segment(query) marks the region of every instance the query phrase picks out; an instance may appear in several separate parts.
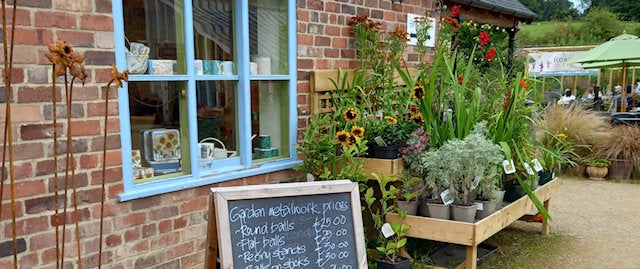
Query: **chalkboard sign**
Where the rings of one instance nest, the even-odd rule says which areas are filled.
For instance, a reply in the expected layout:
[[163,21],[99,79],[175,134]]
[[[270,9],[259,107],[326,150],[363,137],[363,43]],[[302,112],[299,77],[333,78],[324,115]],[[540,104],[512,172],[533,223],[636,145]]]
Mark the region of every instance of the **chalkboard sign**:
[[305,268],[352,269],[367,268],[364,238],[360,208],[358,185],[348,180],[296,183],[220,188],[211,188],[216,215],[220,261],[223,268],[271,269],[276,268],[286,269]]

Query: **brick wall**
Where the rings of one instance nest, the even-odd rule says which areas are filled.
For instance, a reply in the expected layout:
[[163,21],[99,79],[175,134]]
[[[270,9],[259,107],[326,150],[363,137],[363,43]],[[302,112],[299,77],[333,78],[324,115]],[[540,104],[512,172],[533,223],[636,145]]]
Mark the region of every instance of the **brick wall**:
[[[110,80],[111,64],[115,62],[111,0],[22,0],[17,11],[14,57],[11,93],[13,150],[14,156],[16,233],[19,245],[18,268],[55,268],[55,204],[53,167],[61,167],[57,186],[64,186],[64,175],[67,129],[65,105],[57,107],[59,138],[58,147],[60,154],[56,165],[53,156],[53,111],[51,87],[51,67],[44,55],[49,44],[61,37],[87,56],[85,64],[89,77],[84,87],[76,82],[71,111],[75,174],[78,196],[79,233],[82,240],[83,268],[96,268],[99,243],[100,197],[102,177],[102,140],[105,93],[102,87]],[[105,205],[103,268],[203,268],[205,255],[208,197],[210,185],[121,203],[116,201],[117,195],[123,191],[121,165],[117,97],[113,90],[110,99],[107,146],[107,201]],[[338,1],[298,0],[298,96],[301,130],[305,127],[309,109],[309,70],[318,69],[353,68],[357,65],[347,22],[355,14],[365,14],[385,22],[382,26],[389,29],[406,23],[406,13],[421,14],[433,4],[428,0],[407,0],[403,3],[392,3],[387,0],[358,0]],[[11,193],[9,185],[4,186],[0,225],[0,268],[13,268],[12,246]],[[68,203],[70,208],[65,216],[60,213],[60,222],[67,222],[65,246],[65,268],[78,268],[75,235],[72,189],[64,196],[58,197],[58,204]],[[230,186],[271,183],[295,179],[298,174],[289,170],[225,182],[214,186]],[[5,103],[0,105],[0,127],[5,127]],[[58,103],[65,101],[64,89],[58,88],[55,95]],[[0,89],[0,100],[4,100],[4,83]]]

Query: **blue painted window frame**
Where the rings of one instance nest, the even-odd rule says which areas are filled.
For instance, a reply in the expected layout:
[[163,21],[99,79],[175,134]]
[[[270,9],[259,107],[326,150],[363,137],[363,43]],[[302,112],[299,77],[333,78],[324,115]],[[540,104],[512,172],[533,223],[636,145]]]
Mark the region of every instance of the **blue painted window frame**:
[[[250,75],[249,34],[249,15],[248,0],[233,1],[238,14],[235,18],[235,28],[238,75],[220,76],[221,80],[237,81],[238,109],[238,126],[240,145],[240,159],[226,160],[224,168],[213,170],[200,168],[197,161],[190,161],[191,174],[144,183],[134,184],[132,163],[124,160],[131,160],[132,156],[130,116],[129,111],[128,84],[118,90],[119,111],[122,158],[122,165],[124,192],[118,195],[118,201],[125,201],[241,178],[288,169],[300,164],[295,147],[297,135],[297,114],[296,9],[296,0],[287,0],[288,40],[288,73],[284,75],[266,75],[254,76]],[[288,93],[289,97],[288,112],[289,117],[290,157],[263,163],[253,163],[251,151],[250,100],[250,82],[258,80],[289,82]],[[190,160],[198,160],[197,139],[196,100],[195,90],[197,82],[194,65],[187,64],[187,73],[183,75],[160,76],[130,75],[129,81],[186,81],[188,90],[187,103],[189,107],[188,124],[190,139]],[[116,62],[118,70],[126,70],[124,22],[122,0],[112,0]],[[184,28],[187,63],[194,61],[194,51],[192,5],[191,0],[184,0]]]

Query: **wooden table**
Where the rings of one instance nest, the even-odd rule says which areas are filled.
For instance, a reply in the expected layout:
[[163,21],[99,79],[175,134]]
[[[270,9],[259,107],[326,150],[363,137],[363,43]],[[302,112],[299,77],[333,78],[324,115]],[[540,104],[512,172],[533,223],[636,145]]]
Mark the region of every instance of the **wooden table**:
[[[419,216],[412,216],[408,215],[401,221],[409,226],[406,236],[408,237],[418,238],[458,244],[466,246],[466,260],[458,268],[475,269],[477,265],[477,253],[478,245],[510,224],[531,212],[536,211],[535,204],[526,196],[525,196],[507,205],[493,214],[485,218],[474,223],[461,222],[450,220],[445,220]],[[550,199],[556,194],[562,179],[556,178],[535,190],[534,192],[539,199],[543,203],[546,210],[549,211]],[[399,215],[389,212],[386,216],[386,222],[400,221]],[[547,219],[543,219],[542,224],[542,234],[546,236],[549,232],[549,224]]]

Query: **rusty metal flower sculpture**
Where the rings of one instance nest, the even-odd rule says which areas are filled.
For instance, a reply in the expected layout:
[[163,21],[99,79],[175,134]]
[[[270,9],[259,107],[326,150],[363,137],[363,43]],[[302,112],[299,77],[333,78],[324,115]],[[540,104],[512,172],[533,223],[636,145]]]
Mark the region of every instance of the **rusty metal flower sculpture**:
[[49,52],[45,53],[45,55],[54,65],[54,76],[57,77],[67,75],[67,68],[69,69],[69,73],[75,78],[77,78],[84,82],[87,76],[83,64],[85,59],[85,55],[79,52],[74,51],[72,46],[64,40],[60,39],[55,43],[48,45]]

